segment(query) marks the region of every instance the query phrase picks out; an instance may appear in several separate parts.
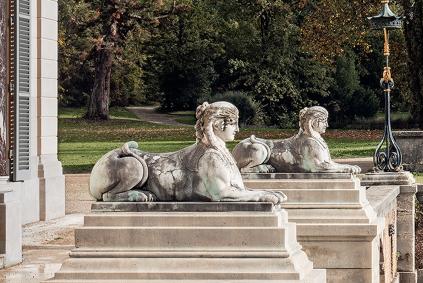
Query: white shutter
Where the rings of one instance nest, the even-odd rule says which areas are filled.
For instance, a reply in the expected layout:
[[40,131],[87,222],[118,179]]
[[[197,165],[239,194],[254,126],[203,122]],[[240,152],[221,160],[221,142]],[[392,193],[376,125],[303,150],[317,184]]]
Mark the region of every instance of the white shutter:
[[15,49],[15,120],[15,141],[14,154],[13,181],[20,181],[30,178],[31,173],[30,158],[30,144],[31,138],[30,134],[31,126],[31,109],[30,105],[31,75],[31,51],[30,53],[31,38],[30,0],[17,0],[15,5]]

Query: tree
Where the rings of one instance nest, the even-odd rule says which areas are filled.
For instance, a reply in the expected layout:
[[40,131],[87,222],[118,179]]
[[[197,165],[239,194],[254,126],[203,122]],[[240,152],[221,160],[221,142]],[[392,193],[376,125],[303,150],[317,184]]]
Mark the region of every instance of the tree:
[[415,115],[414,119],[418,124],[421,129],[423,129],[423,24],[422,20],[423,16],[423,0],[401,0],[405,13],[405,18],[404,31],[407,49],[408,57],[407,63],[409,72],[408,77],[409,77],[410,87],[412,96],[412,111]]
[[335,80],[330,98],[327,105],[331,114],[330,117],[334,126],[343,126],[357,117],[370,117],[374,115],[378,109],[379,101],[374,91],[361,85],[359,73],[357,67],[357,56],[351,51],[347,51],[336,59],[336,68],[334,76]]
[[[74,5],[63,2],[58,3],[64,8],[64,17],[65,21],[61,21],[61,27],[65,30],[64,39],[74,39],[76,43],[71,40],[65,40],[62,44],[64,52],[68,52],[72,55],[64,58],[79,59],[82,63],[78,65],[73,62],[64,65],[65,72],[61,72],[64,83],[69,89],[69,82],[81,81],[86,86],[83,90],[89,92],[89,100],[87,112],[84,116],[89,119],[108,119],[108,115],[112,86],[115,90],[128,89],[127,84],[135,84],[136,79],[128,75],[120,68],[116,67],[117,61],[121,64],[128,60],[132,61],[126,65],[132,70],[139,73],[141,65],[141,55],[138,51],[132,56],[126,52],[128,45],[148,36],[149,31],[155,27],[161,19],[166,17],[171,13],[177,12],[179,8],[183,7],[183,3],[176,5],[176,1],[149,0],[145,1],[129,0],[74,0]],[[113,80],[112,70],[115,65],[117,72],[123,73],[126,80],[123,84],[118,80]],[[140,90],[134,85],[129,87],[130,90]],[[80,96],[77,100],[84,100]],[[75,75],[72,71],[77,71]],[[64,88],[63,92],[68,91]]]
[[127,37],[130,32],[134,30],[136,26],[145,26],[151,24],[156,20],[163,15],[157,15],[158,11],[162,9],[163,3],[160,1],[143,1],[127,0],[123,1],[115,0],[97,0],[95,1],[89,1],[92,9],[96,12],[94,16],[90,21],[86,23],[86,26],[96,26],[98,32],[94,47],[91,51],[91,55],[94,59],[94,63],[95,69],[93,87],[85,117],[89,119],[108,119],[109,106],[110,100],[110,87],[113,62],[116,55],[125,46]]
[[222,52],[222,43],[216,39],[219,21],[215,7],[208,1],[192,1],[184,10],[177,14],[173,14],[161,21],[156,33],[152,36],[147,49],[148,60],[144,68],[145,72],[144,80],[148,86],[148,90],[155,99],[160,101],[160,109],[164,111],[187,110],[195,109],[200,100],[206,99],[210,96],[213,84],[217,78],[215,63]]

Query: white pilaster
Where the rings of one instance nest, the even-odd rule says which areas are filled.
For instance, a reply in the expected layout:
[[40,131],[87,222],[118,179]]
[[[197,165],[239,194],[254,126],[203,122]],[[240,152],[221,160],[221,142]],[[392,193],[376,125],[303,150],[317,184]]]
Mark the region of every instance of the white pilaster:
[[57,157],[58,148],[57,145],[57,120],[58,116],[57,107],[57,90],[58,68],[57,48],[58,30],[58,5],[57,0],[37,0],[37,45],[38,49],[37,56],[37,101],[38,107],[37,112],[38,138],[38,171],[40,194],[40,219],[45,220],[63,216],[65,213],[65,180],[62,171],[62,166]]

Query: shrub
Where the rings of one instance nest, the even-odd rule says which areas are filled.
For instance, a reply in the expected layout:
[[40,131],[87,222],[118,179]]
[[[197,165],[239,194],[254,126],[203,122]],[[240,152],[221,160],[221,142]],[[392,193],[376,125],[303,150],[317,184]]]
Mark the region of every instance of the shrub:
[[227,91],[222,93],[218,93],[214,95],[209,98],[209,102],[224,101],[229,102],[233,104],[238,108],[240,117],[239,118],[239,123],[242,125],[263,125],[263,113],[260,104],[252,99],[252,98],[245,93],[240,91]]

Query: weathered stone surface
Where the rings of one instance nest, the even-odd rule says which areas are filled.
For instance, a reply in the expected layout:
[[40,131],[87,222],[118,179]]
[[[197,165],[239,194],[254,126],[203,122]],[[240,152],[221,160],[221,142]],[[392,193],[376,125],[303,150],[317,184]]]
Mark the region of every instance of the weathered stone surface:
[[245,180],[253,179],[254,180],[260,179],[271,180],[277,180],[281,181],[283,180],[292,181],[299,180],[303,182],[306,180],[318,181],[321,180],[329,180],[336,179],[337,181],[342,180],[352,180],[352,173],[329,173],[321,172],[319,173],[242,173],[242,178]]
[[405,170],[416,172],[423,172],[423,150],[422,152],[423,144],[423,131],[395,131],[393,133],[396,141],[401,150],[402,155],[403,159],[403,166]]
[[286,200],[286,196],[281,192],[255,191],[247,190],[244,186],[241,175],[231,154],[226,147],[225,142],[234,140],[235,134],[239,131],[238,124],[238,109],[233,105],[227,102],[215,102],[210,105],[206,102],[197,107],[196,114],[197,122],[195,127],[196,131],[197,142],[193,145],[173,153],[149,153],[138,150],[138,144],[134,142],[125,143],[121,148],[111,151],[103,156],[94,166],[90,178],[90,193],[97,200],[122,202],[123,201],[147,202],[156,201],[225,201],[232,202],[236,201],[269,202],[278,204]]
[[299,114],[300,126],[299,132],[294,136],[290,138],[282,140],[268,140],[257,138],[255,136],[245,139],[235,146],[233,151],[233,155],[241,172],[282,172],[286,173],[315,172],[329,172],[360,173],[361,169],[358,166],[335,163],[331,158],[327,144],[321,136],[326,130],[328,126],[328,113],[325,108],[318,106],[302,109]]
[[365,174],[359,176],[361,180],[361,185],[367,187],[371,186],[392,185],[411,185],[415,183],[415,178],[410,172],[406,171],[399,172],[374,172]]
[[415,203],[415,194],[417,190],[416,185],[408,185],[406,186],[400,186],[400,193],[397,199],[398,206],[397,211],[397,230],[398,238],[397,242],[399,259],[398,257],[398,272],[408,272],[415,273]]
[[399,272],[399,282],[402,283],[414,283],[418,282],[417,279],[417,272],[415,271],[413,272]]
[[153,202],[149,203],[137,202],[130,203],[122,202],[97,202],[92,204],[92,212],[154,212],[152,211],[160,212],[219,212],[242,211],[260,211],[264,212],[271,211],[275,208],[272,203],[264,203],[260,202],[256,203],[242,202],[232,203],[210,202]]
[[379,234],[383,227],[383,221],[379,222],[379,217],[383,219],[386,207],[392,209],[399,189],[386,186],[386,190],[376,191],[372,187],[368,190],[361,186],[358,178],[351,174],[334,173],[292,174],[264,173],[245,175],[244,183],[248,187],[262,189],[278,189],[284,191],[288,198],[281,206],[288,211],[289,221],[296,222],[298,240],[316,267],[328,269],[327,282],[379,282],[379,259],[380,253]]
[[[189,211],[167,212],[138,212],[134,213],[110,212],[105,213],[97,212],[85,217],[85,227],[76,230],[75,235],[77,248],[70,253],[71,258],[64,262],[61,269],[50,282],[63,282],[67,280],[74,282],[125,282],[129,280],[140,282],[221,282],[265,282],[269,280],[277,280],[283,282],[326,283],[325,270],[316,270],[297,242],[295,224],[287,222],[286,212],[277,208],[264,211],[232,211],[224,208],[222,212],[199,212],[198,208],[192,211],[188,206]],[[253,205],[260,206],[260,203],[200,203],[192,205],[207,207],[214,204],[237,207]],[[135,203],[122,203],[130,207]]]
[[132,227],[147,226],[154,227],[158,226],[165,227],[183,227],[187,226],[208,227],[224,226],[229,227],[276,227],[280,220],[274,217],[273,212],[263,212],[259,213],[254,211],[249,212],[241,211],[221,214],[213,212],[208,213],[204,212],[198,214],[194,219],[191,213],[183,213],[185,212],[159,214],[152,212],[145,212],[141,214],[136,212],[130,213],[126,212],[122,213],[95,213],[85,216],[84,221],[85,225],[93,227],[102,226],[114,227],[115,226],[128,226]]
[[[338,222],[345,223],[370,223],[375,217],[375,213],[367,201],[365,188],[360,186],[359,179],[352,174],[328,173],[314,173],[310,174],[315,178],[299,179],[309,174],[282,174],[269,173],[255,174],[244,174],[244,184],[251,189],[282,190],[288,197],[286,202],[282,204],[283,208],[287,209],[290,221],[298,223],[334,223]],[[342,179],[334,179],[335,176],[342,177]],[[260,178],[254,179],[255,175]]]
[[7,267],[22,262],[22,214],[21,205],[19,201],[19,196],[16,191],[16,187],[21,185],[20,183],[4,182],[0,180],[0,187],[6,188],[7,192],[0,192],[0,255],[2,255],[0,268]]
[[421,203],[423,203],[423,184],[417,184],[417,191],[416,196],[417,200]]

